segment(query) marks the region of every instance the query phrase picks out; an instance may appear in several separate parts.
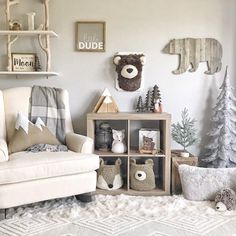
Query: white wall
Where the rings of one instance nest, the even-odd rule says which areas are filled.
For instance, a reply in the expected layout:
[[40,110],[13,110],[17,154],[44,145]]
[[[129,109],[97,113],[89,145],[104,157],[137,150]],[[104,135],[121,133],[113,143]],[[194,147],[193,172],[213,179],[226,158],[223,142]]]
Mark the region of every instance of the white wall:
[[[178,66],[177,57],[160,53],[164,46],[171,38],[194,37],[210,37],[218,39],[222,43],[224,52],[223,65],[228,64],[232,81],[236,87],[235,79],[236,73],[235,67],[236,59],[235,47],[236,33],[236,0],[147,0],[118,0],[51,0],[51,17],[51,26],[59,35],[59,39],[52,39],[52,45],[53,69],[60,72],[60,76],[47,79],[34,77],[32,79],[26,78],[0,77],[0,89],[19,86],[44,85],[64,88],[69,90],[71,99],[70,103],[72,112],[73,122],[77,132],[86,133],[86,113],[91,111],[103,89],[107,86],[119,105],[121,111],[131,111],[138,96],[145,93],[147,89],[158,83],[162,93],[165,111],[171,113],[175,122],[179,119],[181,110],[185,107],[189,109],[191,116],[198,120],[199,133],[205,142],[205,133],[209,128],[209,119],[211,112],[211,107],[215,99],[216,90],[223,78],[223,71],[213,76],[203,75],[207,65],[203,62],[197,72],[184,74],[176,76],[170,72]],[[145,67],[145,87],[143,92],[127,93],[118,92],[114,87],[115,69],[112,63],[112,56],[118,51],[142,51],[146,54],[147,60]],[[75,22],[80,20],[104,20],[107,24],[107,45],[105,53],[83,53],[75,51]],[[14,11],[17,17],[26,25],[26,16],[20,12],[36,11],[35,7],[40,6],[39,0],[20,0],[23,7],[17,6]],[[20,41],[16,50],[36,50],[32,42],[26,45],[24,41]],[[3,38],[1,38],[0,52],[1,70],[5,65],[5,48],[3,44]],[[5,0],[0,0],[0,24],[2,29],[5,22],[3,13]],[[193,146],[192,151],[197,154],[200,148]],[[41,19],[37,16],[36,24],[41,23]],[[173,147],[179,147],[174,143]]]

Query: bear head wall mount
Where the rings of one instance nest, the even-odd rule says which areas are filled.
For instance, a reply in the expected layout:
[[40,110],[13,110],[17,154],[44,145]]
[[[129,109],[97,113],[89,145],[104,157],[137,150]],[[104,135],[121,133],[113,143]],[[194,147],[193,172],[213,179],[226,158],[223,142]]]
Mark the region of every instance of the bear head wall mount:
[[133,91],[137,91],[141,89],[143,81],[142,75],[143,69],[143,67],[145,63],[145,57],[143,53],[118,53],[114,56],[113,61],[114,65],[115,63],[117,75],[116,86],[117,90],[122,91],[128,91],[132,92]]
[[222,46],[216,39],[210,38],[185,38],[181,39],[173,39],[167,44],[163,50],[164,53],[173,54],[179,55],[179,68],[171,72],[174,74],[181,74],[187,71],[190,66],[189,72],[195,72],[198,68],[200,62],[207,62],[208,70],[204,73],[211,75],[216,73],[220,71],[222,67],[222,62],[221,62],[223,51]]

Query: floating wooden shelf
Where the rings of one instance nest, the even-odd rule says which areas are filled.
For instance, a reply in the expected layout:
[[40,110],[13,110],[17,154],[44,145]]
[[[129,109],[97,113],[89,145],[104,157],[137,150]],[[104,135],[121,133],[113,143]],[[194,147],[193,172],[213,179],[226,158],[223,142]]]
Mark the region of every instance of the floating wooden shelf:
[[54,37],[58,37],[58,36],[55,32],[50,30],[51,31],[39,30],[35,30],[31,31],[27,30],[18,31],[8,30],[1,30],[0,33],[0,35],[4,36],[5,35],[9,35],[26,36],[31,36],[44,35],[48,35]]
[[37,72],[14,72],[4,71],[0,71],[0,75],[14,75],[18,76],[25,75],[31,75],[46,76],[58,76],[59,74],[60,73],[54,72],[47,72],[43,71]]

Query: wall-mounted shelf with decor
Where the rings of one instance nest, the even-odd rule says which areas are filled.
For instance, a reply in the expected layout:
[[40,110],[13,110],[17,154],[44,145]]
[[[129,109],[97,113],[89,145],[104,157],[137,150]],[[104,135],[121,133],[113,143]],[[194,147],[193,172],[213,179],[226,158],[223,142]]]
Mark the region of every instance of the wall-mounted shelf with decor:
[[[0,36],[6,36],[7,56],[7,64],[6,71],[0,71],[0,75],[13,75],[20,76],[18,75],[45,76],[57,76],[58,73],[51,71],[51,60],[50,37],[59,37],[54,31],[50,30],[49,23],[49,1],[42,1],[44,12],[44,22],[35,28],[34,21],[35,12],[27,13],[28,17],[28,30],[23,30],[24,26],[22,27],[21,23],[14,19],[11,14],[11,8],[16,5],[20,4],[20,1],[14,0],[6,0],[6,10],[5,8],[7,27],[6,25],[6,30],[0,30]],[[21,53],[17,53],[12,52],[12,47],[20,37],[38,37],[39,48],[44,52],[45,56],[45,62],[42,70],[41,64],[38,57],[36,53]],[[13,54],[20,54],[24,55],[23,57],[19,55],[14,61]],[[25,49],[21,48],[21,52]],[[27,58],[26,54],[28,54]],[[33,57],[32,55],[36,55]]]
[[[148,196],[157,195],[170,195],[170,166],[171,152],[170,145],[171,137],[170,133],[171,127],[171,115],[167,113],[130,113],[122,112],[120,113],[91,113],[87,114],[87,135],[93,139],[96,144],[96,130],[100,125],[101,123],[105,122],[109,124],[111,128],[119,130],[120,129],[125,129],[125,135],[126,133],[125,141],[127,145],[127,152],[123,154],[117,154],[110,151],[104,151],[96,150],[95,146],[93,151],[105,160],[115,160],[119,157],[122,161],[122,175],[124,186],[117,190],[107,190],[97,189],[97,194],[108,194],[115,195],[119,194],[138,195]],[[155,177],[156,188],[152,190],[142,191],[135,190],[131,188],[131,159],[135,159],[137,161],[144,161],[148,159],[152,159],[154,164],[153,169]],[[158,129],[160,132],[160,150],[155,154],[141,154],[139,151],[139,131],[141,128]]]
[[20,30],[16,31],[8,30],[0,30],[0,34],[1,36],[8,35],[26,36],[33,36],[44,35],[48,35],[52,37],[58,37],[58,36],[54,31],[48,30],[49,31],[41,30],[35,30],[31,31],[27,30],[22,31]]

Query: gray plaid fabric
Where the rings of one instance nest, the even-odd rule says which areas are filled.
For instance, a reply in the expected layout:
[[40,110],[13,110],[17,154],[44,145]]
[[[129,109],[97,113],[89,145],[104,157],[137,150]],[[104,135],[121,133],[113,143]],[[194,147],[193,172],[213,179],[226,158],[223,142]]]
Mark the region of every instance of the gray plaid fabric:
[[34,123],[39,116],[48,128],[57,138],[60,142],[64,144],[65,142],[65,105],[62,98],[62,94],[63,90],[58,88],[54,88],[37,86],[33,86],[31,94],[31,106],[29,115],[29,119]]
[[40,152],[46,152],[44,151],[51,152],[68,152],[68,150],[67,146],[59,144],[60,145],[56,145],[42,144],[36,144],[32,146],[27,149],[26,151],[35,153]]

